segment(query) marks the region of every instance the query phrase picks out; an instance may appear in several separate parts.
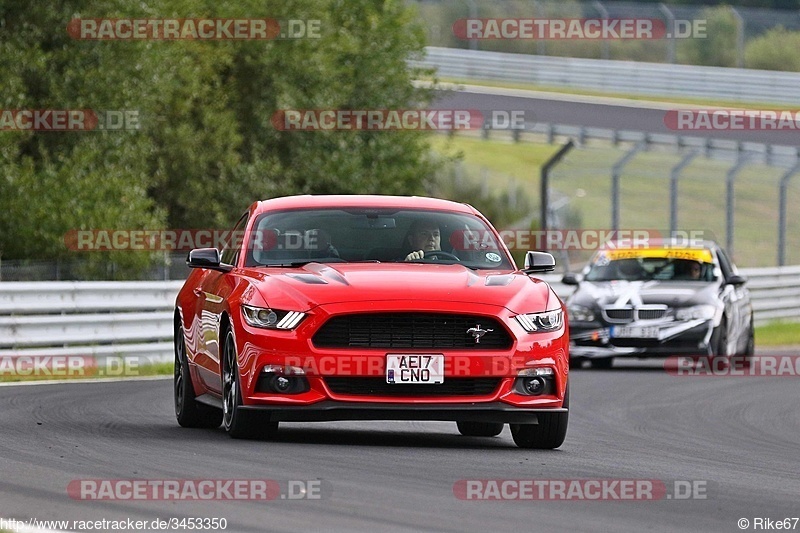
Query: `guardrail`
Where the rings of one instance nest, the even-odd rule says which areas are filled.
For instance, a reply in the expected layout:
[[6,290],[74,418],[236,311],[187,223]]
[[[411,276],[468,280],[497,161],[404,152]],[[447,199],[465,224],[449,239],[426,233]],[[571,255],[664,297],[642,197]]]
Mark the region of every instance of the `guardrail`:
[[[0,357],[73,355],[103,357],[141,357],[151,361],[170,361],[173,355],[172,340],[172,319],[175,299],[182,281],[162,282],[45,282],[39,283],[9,282],[0,284]],[[800,266],[740,270],[747,277],[754,305],[756,323],[760,324],[777,319],[800,320]],[[561,284],[561,275],[543,275],[560,297],[567,298],[575,288]]]
[[712,100],[737,101],[756,103],[797,104],[797,88],[800,84],[800,73],[640,62],[542,56],[436,47],[426,47],[426,59],[411,64],[418,66],[437,68],[440,77],[464,80],[488,80],[527,83],[543,86],[596,90],[624,94],[676,97],[689,97],[708,98]]
[[68,355],[104,357],[141,357],[153,362],[172,360],[172,314],[177,293],[183,281],[161,282],[5,282],[0,285],[0,356],[55,356]]

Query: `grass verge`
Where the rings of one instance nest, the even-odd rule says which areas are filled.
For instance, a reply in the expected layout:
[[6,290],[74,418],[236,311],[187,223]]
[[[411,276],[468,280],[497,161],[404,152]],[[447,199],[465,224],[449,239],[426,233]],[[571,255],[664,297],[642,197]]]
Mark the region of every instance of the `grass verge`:
[[755,340],[756,346],[800,346],[800,323],[794,323],[781,321],[771,323],[756,327],[755,334]]
[[74,379],[132,378],[154,376],[162,376],[173,375],[173,362],[164,362],[162,363],[153,363],[139,366],[125,365],[115,365],[104,367],[89,367],[78,369],[74,371],[55,371],[51,369],[4,369],[0,374],[0,383],[28,381],[42,381],[59,380],[68,381]]

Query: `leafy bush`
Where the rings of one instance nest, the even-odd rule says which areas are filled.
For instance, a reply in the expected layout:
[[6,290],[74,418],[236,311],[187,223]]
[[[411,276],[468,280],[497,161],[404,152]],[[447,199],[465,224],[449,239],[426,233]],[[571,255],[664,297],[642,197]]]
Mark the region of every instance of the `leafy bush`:
[[800,32],[787,30],[779,26],[748,42],[745,51],[745,60],[747,68],[781,71],[800,71]]

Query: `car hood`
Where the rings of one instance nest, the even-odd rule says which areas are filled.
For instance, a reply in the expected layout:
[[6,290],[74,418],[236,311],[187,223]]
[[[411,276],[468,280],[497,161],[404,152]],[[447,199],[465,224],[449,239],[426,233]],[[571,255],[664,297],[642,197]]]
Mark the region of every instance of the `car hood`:
[[249,275],[264,303],[274,308],[306,311],[317,306],[336,303],[402,300],[410,300],[461,303],[477,303],[501,306],[515,313],[534,312],[557,308],[561,302],[546,282],[520,273],[511,273],[507,271],[474,271],[458,264],[382,263],[345,263],[327,264],[311,263],[299,268],[266,268],[250,269]]
[[717,296],[719,284],[715,282],[654,281],[623,281],[593,282],[583,281],[576,292],[569,299],[569,303],[589,307],[596,305],[600,307],[611,306],[624,307],[651,304],[661,304],[673,307],[682,307],[712,303],[718,300]]

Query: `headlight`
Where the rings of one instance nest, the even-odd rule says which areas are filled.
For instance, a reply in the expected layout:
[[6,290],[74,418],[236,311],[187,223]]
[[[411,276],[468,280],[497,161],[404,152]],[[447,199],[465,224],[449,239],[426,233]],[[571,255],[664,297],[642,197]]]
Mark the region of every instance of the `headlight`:
[[589,308],[577,305],[568,307],[568,313],[570,321],[585,322],[589,322],[594,321],[595,317],[593,312]]
[[563,322],[563,314],[561,309],[539,313],[533,313],[514,316],[518,323],[529,333],[538,332],[554,331],[560,328]]
[[302,312],[273,310],[273,309],[242,305],[242,314],[244,319],[250,326],[262,328],[286,330],[294,329],[303,319],[306,315]]
[[708,320],[714,318],[716,313],[716,308],[711,305],[701,305],[684,308],[675,309],[675,319],[683,321],[688,320],[699,319]]

